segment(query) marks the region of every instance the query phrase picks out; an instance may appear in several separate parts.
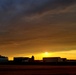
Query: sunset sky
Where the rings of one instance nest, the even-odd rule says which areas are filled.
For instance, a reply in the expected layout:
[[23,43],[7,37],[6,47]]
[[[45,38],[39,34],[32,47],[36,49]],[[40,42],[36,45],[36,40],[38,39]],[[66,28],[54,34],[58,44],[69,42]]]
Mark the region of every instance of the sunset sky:
[[[8,56],[11,60],[12,57],[19,56],[30,56],[34,55],[36,58],[37,59],[41,59],[43,57],[52,56],[50,57],[56,56],[65,57],[69,59],[76,59],[76,0],[0,0],[0,55]],[[45,52],[48,52],[48,55],[45,54]]]

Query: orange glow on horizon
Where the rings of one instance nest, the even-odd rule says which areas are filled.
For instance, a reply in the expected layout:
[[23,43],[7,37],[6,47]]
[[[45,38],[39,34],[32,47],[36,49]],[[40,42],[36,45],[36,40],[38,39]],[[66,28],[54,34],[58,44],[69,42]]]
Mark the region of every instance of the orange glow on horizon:
[[[38,53],[34,54],[35,60],[42,60],[43,57],[60,57],[70,59],[76,59],[76,50],[69,50],[71,51],[66,51],[54,52],[48,52],[40,53],[36,54]],[[22,54],[20,55],[15,55],[18,57],[22,57],[20,56],[25,57],[31,57],[32,55],[31,54],[29,55],[28,53],[27,56],[25,56],[26,54]],[[13,60],[13,57],[9,57],[9,60]]]

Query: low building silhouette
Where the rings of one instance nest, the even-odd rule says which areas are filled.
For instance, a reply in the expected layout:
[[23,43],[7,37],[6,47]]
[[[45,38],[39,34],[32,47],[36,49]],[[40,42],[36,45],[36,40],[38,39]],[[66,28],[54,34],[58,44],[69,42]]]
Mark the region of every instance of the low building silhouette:
[[71,63],[74,62],[76,63],[76,60],[68,60],[66,61]]
[[26,57],[14,57],[14,62],[34,62],[34,56],[30,57],[32,58]]
[[60,57],[44,57],[43,60],[43,62],[59,62],[61,60]]
[[0,54],[0,63],[7,62],[8,62],[8,57],[2,56]]
[[62,62],[67,62],[67,59],[65,58],[61,58]]
[[14,57],[14,62],[29,62],[29,57]]
[[66,58],[56,57],[44,57],[43,60],[43,62],[66,62],[68,60]]

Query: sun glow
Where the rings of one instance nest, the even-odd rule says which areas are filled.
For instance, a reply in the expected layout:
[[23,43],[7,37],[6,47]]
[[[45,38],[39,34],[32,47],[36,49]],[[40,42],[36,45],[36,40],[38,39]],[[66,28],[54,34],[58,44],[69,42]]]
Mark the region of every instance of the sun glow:
[[43,57],[50,57],[51,55],[52,54],[48,52],[44,52],[43,55]]
[[46,52],[43,54],[47,55],[50,53]]

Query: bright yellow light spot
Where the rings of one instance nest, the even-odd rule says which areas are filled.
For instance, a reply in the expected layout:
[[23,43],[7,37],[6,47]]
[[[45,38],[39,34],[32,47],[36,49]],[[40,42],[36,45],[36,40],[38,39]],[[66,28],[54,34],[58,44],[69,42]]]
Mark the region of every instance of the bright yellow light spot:
[[51,55],[52,54],[48,52],[44,52],[43,55],[43,57],[50,57]]
[[48,55],[50,53],[46,52],[45,51],[45,55]]

